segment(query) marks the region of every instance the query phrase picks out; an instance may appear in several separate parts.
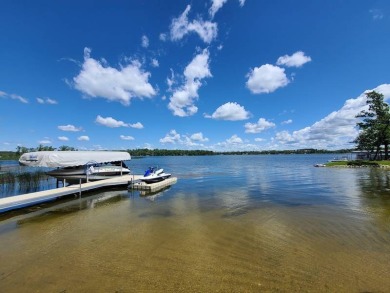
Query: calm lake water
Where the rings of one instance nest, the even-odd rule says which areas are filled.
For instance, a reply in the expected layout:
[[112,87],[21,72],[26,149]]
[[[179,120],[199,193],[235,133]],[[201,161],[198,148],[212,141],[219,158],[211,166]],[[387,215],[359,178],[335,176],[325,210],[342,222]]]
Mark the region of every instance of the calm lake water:
[[0,216],[0,291],[5,292],[247,292],[390,292],[390,171],[381,169],[357,168],[314,168],[313,164],[326,162],[332,155],[264,155],[252,156],[169,157],[136,159],[129,161],[129,167],[138,175],[149,166],[157,165],[178,178],[178,182],[171,187],[153,195],[145,195],[138,191],[116,190],[103,191],[77,199],[67,199]]

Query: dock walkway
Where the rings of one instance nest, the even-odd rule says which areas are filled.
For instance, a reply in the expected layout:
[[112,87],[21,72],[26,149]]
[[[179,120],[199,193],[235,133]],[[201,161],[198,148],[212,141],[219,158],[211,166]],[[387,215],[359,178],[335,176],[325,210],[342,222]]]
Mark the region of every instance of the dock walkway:
[[147,184],[138,181],[143,175],[121,175],[123,176],[118,176],[107,179],[78,184],[71,185],[54,189],[42,191],[20,195],[3,198],[0,198],[0,213],[37,204],[47,201],[53,200],[62,196],[74,194],[79,194],[86,191],[89,191],[107,187],[124,185],[130,188],[140,190],[154,191],[176,183],[177,179],[176,177],[169,178],[161,182],[151,184]]
[[133,178],[136,178],[136,175],[124,175],[102,180],[96,181],[79,184],[76,184],[58,188],[20,195],[3,198],[0,198],[0,213],[11,210],[28,206],[55,199],[62,196],[74,194],[78,194],[82,192],[93,190],[105,187],[115,186],[122,185],[128,185],[129,181],[133,180]]

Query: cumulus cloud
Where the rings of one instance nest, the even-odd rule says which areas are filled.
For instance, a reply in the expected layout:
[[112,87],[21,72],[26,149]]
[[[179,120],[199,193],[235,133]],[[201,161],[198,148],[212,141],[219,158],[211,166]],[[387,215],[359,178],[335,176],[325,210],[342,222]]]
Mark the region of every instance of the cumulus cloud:
[[300,67],[304,65],[306,63],[311,61],[311,57],[305,55],[305,53],[301,51],[297,51],[299,52],[296,52],[292,55],[291,56],[287,55],[282,56],[278,58],[277,63],[277,65],[291,67]]
[[177,18],[173,18],[170,28],[170,34],[171,40],[175,41],[180,40],[186,35],[190,33],[197,33],[202,40],[206,43],[211,43],[217,36],[217,24],[209,21],[204,21],[200,18],[191,22],[188,19],[188,14],[192,6],[188,5],[187,6],[183,13]]
[[250,113],[249,112],[245,110],[245,108],[237,103],[233,102],[228,102],[216,109],[216,110],[211,116],[207,115],[205,115],[206,118],[210,118],[220,120],[224,120],[235,121],[248,119],[250,117]]
[[129,141],[134,140],[134,137],[130,136],[120,135],[120,139]]
[[112,128],[123,127],[129,127],[129,124],[122,121],[117,120],[111,117],[107,117],[105,118],[99,115],[98,115],[95,121],[98,124],[108,127]]
[[[325,148],[323,149],[347,148],[351,146],[350,142],[354,140],[358,134],[356,126],[358,119],[354,117],[361,111],[367,109],[366,98],[365,93],[371,91],[371,90],[366,91],[356,98],[348,99],[344,104],[342,108],[329,114],[324,118],[316,122],[312,125],[296,131],[290,132],[286,131],[278,132],[275,137],[274,140],[283,145],[287,145],[296,148],[302,147]],[[386,100],[390,98],[390,84],[383,84],[372,90],[374,90],[383,94],[385,99]]]
[[204,137],[202,132],[195,133],[191,135],[181,135],[175,130],[171,130],[165,137],[160,139],[160,143],[165,144],[177,144],[184,145],[189,147],[194,146],[203,146],[202,142],[206,142],[210,140],[206,137]]
[[129,124],[129,127],[139,129],[143,129],[144,127],[142,123],[138,122],[137,123],[131,124]]
[[142,47],[147,48],[148,48],[149,44],[149,40],[147,36],[145,35],[143,35],[141,39],[141,43]]
[[62,130],[62,131],[77,132],[81,131],[83,129],[80,127],[75,127],[74,125],[68,124],[69,125],[64,125],[58,126],[58,129]]
[[290,82],[285,73],[285,69],[270,64],[266,64],[259,67],[256,67],[247,74],[248,79],[246,83],[247,88],[253,93],[256,94],[269,93],[273,92],[279,88],[286,86]]
[[259,149],[258,145],[252,144],[245,141],[237,135],[235,133],[234,135],[222,142],[219,142],[211,148],[216,149],[228,151],[235,151],[239,150],[243,151],[248,150],[255,150]]
[[58,140],[63,141],[69,141],[69,138],[65,136],[60,136],[59,135]]
[[235,134],[236,135],[234,135],[230,138],[226,140],[226,143],[231,144],[242,144],[243,142],[243,140]]
[[117,101],[125,105],[129,105],[132,98],[150,98],[156,95],[156,91],[148,81],[151,74],[142,70],[140,62],[134,61],[126,66],[122,66],[118,69],[108,66],[104,60],[100,61],[94,59],[90,57],[91,50],[88,48],[84,48],[84,62],[81,71],[77,76],[73,78],[75,88],[90,97],[94,98],[99,97],[104,98],[110,101]]
[[81,136],[77,138],[79,139],[77,140],[82,141],[88,141],[91,139],[87,136]]
[[[170,102],[168,108],[172,111],[175,116],[185,117],[186,116],[190,116],[196,113],[198,109],[194,104],[196,99],[198,98],[198,91],[202,84],[201,81],[203,79],[212,76],[209,67],[209,52],[206,48],[200,54],[196,55],[193,59],[187,66],[184,71],[184,75],[185,81],[183,85],[178,88],[173,90],[173,94],[170,98]],[[172,85],[173,83],[171,79],[167,79],[168,85]]]
[[180,134],[177,133],[176,130],[171,130],[165,137],[159,140],[161,144],[162,142],[163,144],[167,143],[176,144],[176,143],[180,142],[181,138]]
[[201,142],[206,142],[210,139],[203,137],[203,133],[201,132],[197,132],[199,133],[195,133],[190,136],[190,138],[192,141]]
[[245,133],[259,133],[268,129],[275,127],[275,125],[273,122],[267,121],[267,120],[263,118],[259,118],[258,122],[256,123],[246,123],[245,126]]

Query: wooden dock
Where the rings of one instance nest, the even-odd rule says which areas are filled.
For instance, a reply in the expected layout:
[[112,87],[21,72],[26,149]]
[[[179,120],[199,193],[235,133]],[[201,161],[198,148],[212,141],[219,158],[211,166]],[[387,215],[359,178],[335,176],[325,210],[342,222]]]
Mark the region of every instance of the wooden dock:
[[129,189],[145,191],[154,192],[162,189],[166,187],[174,184],[178,181],[176,177],[171,177],[162,181],[154,183],[147,184],[147,183],[140,181],[136,179],[135,182],[131,181],[129,185]]
[[152,192],[177,182],[177,177],[169,178],[161,182],[151,184],[147,184],[138,181],[143,175],[124,175],[122,176],[118,176],[107,179],[84,183],[71,185],[54,189],[37,192],[14,196],[4,198],[0,198],[0,213],[37,204],[47,201],[53,200],[63,196],[75,194],[76,195],[88,191],[115,186],[127,186],[134,189],[151,191]]

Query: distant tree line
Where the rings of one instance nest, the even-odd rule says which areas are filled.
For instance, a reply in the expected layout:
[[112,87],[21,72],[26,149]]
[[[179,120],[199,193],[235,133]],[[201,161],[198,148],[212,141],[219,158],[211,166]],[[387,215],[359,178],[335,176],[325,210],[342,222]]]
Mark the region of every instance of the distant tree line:
[[[180,150],[158,149],[145,149],[130,149],[126,150],[131,154],[132,157],[157,156],[195,156],[218,155],[265,155],[288,154],[312,154],[341,153],[348,153],[352,151],[352,149],[331,150],[315,149],[284,150],[251,151],[239,151],[219,152],[207,150]],[[52,151],[56,150],[61,151],[78,151],[75,148],[67,146],[63,146],[56,148],[49,146],[44,146],[40,145],[36,148],[32,148],[20,147],[18,145],[16,152],[6,151],[0,152],[0,160],[18,160],[20,156],[24,153],[28,152],[41,151]]]

